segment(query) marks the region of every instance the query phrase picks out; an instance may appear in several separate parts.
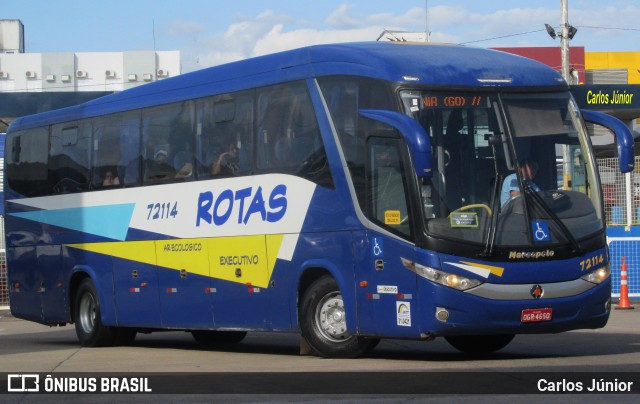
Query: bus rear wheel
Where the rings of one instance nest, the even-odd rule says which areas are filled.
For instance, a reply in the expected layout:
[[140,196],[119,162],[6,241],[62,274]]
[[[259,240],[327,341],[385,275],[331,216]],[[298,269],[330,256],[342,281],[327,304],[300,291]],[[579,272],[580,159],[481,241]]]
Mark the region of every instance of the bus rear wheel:
[[347,331],[346,314],[342,295],[337,284],[331,276],[323,276],[314,282],[304,294],[300,311],[300,321],[301,333],[315,354],[322,357],[332,357],[353,358],[358,357],[372,350],[380,340],[376,338],[365,338],[351,334]]
[[191,333],[196,342],[202,345],[232,344],[241,342],[247,334],[247,332],[241,331],[217,331],[199,330],[195,330],[190,332]]
[[481,335],[445,336],[446,341],[455,348],[467,354],[487,354],[495,352],[505,347],[512,341],[515,336],[514,334],[502,334],[498,335]]
[[76,333],[81,345],[87,347],[91,347],[112,346],[116,337],[116,328],[102,324],[101,319],[101,310],[97,291],[93,282],[90,278],[86,278],[80,284],[76,296],[74,318]]

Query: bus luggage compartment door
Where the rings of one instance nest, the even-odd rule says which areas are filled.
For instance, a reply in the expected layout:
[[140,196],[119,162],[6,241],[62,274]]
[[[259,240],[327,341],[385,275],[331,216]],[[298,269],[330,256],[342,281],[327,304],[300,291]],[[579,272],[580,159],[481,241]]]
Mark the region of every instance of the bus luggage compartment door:
[[211,274],[213,281],[212,285],[215,292],[212,294],[215,328],[258,329],[265,329],[269,326],[268,317],[270,309],[269,298],[269,275],[267,259],[265,235],[252,235],[248,236],[222,237],[209,239],[208,243]]
[[137,242],[109,243],[113,251],[107,252],[112,258],[112,263],[118,325],[123,326],[138,326],[159,327],[160,321],[158,282],[154,241],[135,241]]
[[160,301],[162,317],[162,326],[169,328],[211,328],[213,324],[213,319],[211,295],[212,290],[209,266],[209,252],[207,240],[203,239],[183,239],[179,240],[166,240],[156,241],[157,268],[158,272]]

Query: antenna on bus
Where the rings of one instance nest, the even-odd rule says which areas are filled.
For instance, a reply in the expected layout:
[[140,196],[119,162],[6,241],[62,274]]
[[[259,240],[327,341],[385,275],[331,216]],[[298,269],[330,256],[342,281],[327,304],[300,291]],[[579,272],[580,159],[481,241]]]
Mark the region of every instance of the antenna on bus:
[[428,0],[425,0],[425,24],[426,22],[425,29],[425,40],[426,42],[430,42],[429,20],[428,7]]

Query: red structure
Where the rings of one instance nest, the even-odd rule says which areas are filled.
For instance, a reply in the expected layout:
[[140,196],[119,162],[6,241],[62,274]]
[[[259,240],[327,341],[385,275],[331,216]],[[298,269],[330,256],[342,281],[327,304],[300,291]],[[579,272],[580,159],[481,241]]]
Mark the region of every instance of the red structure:
[[[508,48],[493,48],[496,50],[514,54],[536,60],[545,64],[560,72],[562,64],[561,53],[561,47],[510,47]],[[571,70],[576,70],[578,73],[579,84],[583,84],[585,81],[585,47],[571,47],[569,50],[570,64]]]

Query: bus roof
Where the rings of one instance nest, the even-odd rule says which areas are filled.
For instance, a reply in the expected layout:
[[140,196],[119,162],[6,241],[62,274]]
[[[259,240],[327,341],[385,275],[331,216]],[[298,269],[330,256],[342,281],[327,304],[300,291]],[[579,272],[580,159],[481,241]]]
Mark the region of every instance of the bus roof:
[[311,46],[216,66],[158,81],[99,98],[76,106],[20,118],[12,123],[10,131],[23,129],[156,105],[174,102],[305,78],[333,75],[356,75],[415,85],[421,85],[476,88],[480,86],[491,87],[545,87],[568,88],[565,82],[556,71],[536,61],[515,55],[493,50],[452,45],[441,45],[418,43],[362,42]]

